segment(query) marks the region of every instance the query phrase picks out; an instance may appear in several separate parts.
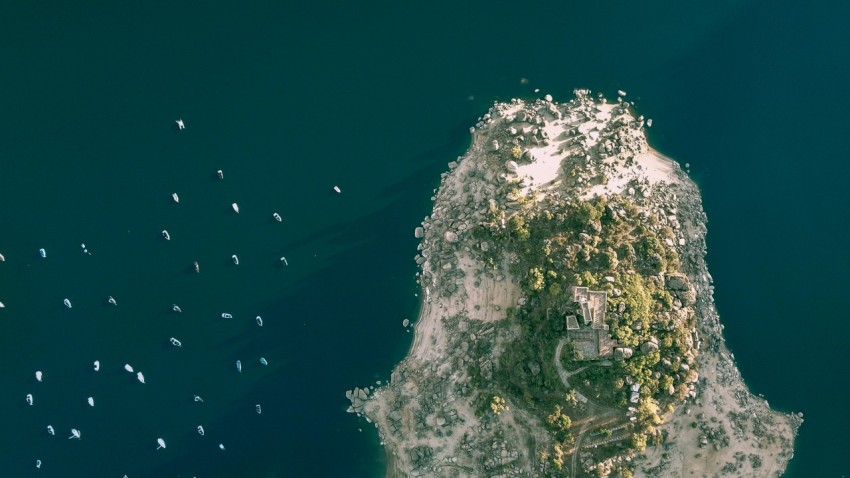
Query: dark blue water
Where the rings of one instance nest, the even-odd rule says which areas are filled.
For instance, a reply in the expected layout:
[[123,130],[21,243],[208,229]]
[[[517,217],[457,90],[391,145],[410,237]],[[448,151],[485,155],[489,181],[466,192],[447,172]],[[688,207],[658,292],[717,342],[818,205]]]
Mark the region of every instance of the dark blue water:
[[[673,6],[606,2],[511,4],[286,3],[281,2],[3,3],[0,13],[0,248],[7,260],[0,267],[0,403],[0,476],[261,476],[380,476],[383,455],[372,427],[345,413],[344,390],[387,378],[392,365],[403,357],[412,337],[399,324],[416,313],[412,230],[427,212],[440,171],[468,146],[468,128],[493,100],[532,95],[535,87],[566,100],[575,86],[608,92],[623,88],[655,122],[650,141],[664,153],[691,164],[709,215],[709,262],[727,335],[748,384],[782,410],[807,413],[789,476],[841,476],[841,433],[850,423],[842,398],[848,390],[837,372],[846,359],[848,258],[842,247],[847,217],[845,121],[848,109],[847,8],[842,3],[803,8],[769,2],[727,2]],[[145,372],[145,386],[121,368],[126,362]],[[72,426],[84,434],[79,442],[66,440]],[[165,439],[169,448],[155,452],[157,436]],[[184,343],[180,350],[167,343],[172,335]],[[176,118],[184,118],[188,129],[177,132]],[[35,383],[34,370],[44,371],[44,383]],[[171,303],[181,304],[184,314],[170,312]]]

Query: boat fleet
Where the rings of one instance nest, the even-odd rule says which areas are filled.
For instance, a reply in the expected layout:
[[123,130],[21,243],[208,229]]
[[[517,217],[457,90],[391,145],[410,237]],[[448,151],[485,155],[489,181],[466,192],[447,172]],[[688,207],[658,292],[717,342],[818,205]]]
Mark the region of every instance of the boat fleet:
[[[146,384],[145,375],[128,363],[123,366],[124,371],[130,374],[135,374],[135,379],[141,384]],[[81,440],[82,432],[76,428],[71,428],[68,440]],[[25,400],[27,406],[36,408],[33,393],[26,393]],[[167,446],[165,440],[160,437],[155,439],[157,444],[155,450],[165,450]],[[171,336],[168,340],[172,346],[179,348],[183,347],[182,341]],[[92,367],[94,372],[100,372],[101,364],[100,360],[93,360]],[[44,380],[44,373],[39,370],[34,373],[36,381],[40,383]],[[56,436],[56,430],[52,424],[48,424],[45,429],[49,435]],[[243,373],[243,365],[241,360],[235,360],[236,373]],[[112,306],[117,306],[117,300],[110,294],[106,299],[106,303]],[[162,229],[161,234],[165,241],[171,241],[171,235],[167,229]],[[180,204],[181,200],[177,192],[173,192],[170,197],[175,204]],[[89,407],[95,407],[95,400],[93,396],[88,396],[85,400]],[[282,215],[277,212],[273,212],[272,217],[277,223],[282,223]],[[38,248],[38,256],[43,259],[47,258],[46,248]],[[63,298],[63,304],[65,308],[72,309],[72,304],[70,298]],[[234,213],[239,214],[240,210],[238,203],[234,202],[230,205]],[[176,123],[179,130],[185,130],[185,122],[179,118]],[[176,304],[172,304],[171,311],[182,314],[182,308]],[[196,429],[199,436],[205,436],[205,428],[199,424]],[[257,315],[255,319],[257,326],[262,327],[264,324],[262,316]],[[259,363],[263,366],[268,366],[270,362],[264,357],[259,357]],[[194,272],[200,273],[199,261],[193,261]],[[239,265],[239,257],[234,253],[231,258],[234,265]],[[223,170],[217,170],[216,175],[219,180],[224,180]],[[81,248],[85,254],[91,255],[85,243],[81,243]],[[221,317],[225,319],[233,319],[232,313],[221,313]],[[261,404],[255,404],[256,414],[262,414]],[[194,402],[204,402],[200,395],[193,395]],[[280,257],[281,264],[285,266],[289,265],[286,257]],[[42,462],[39,458],[36,462],[36,468],[41,468]],[[6,262],[6,257],[0,253],[0,262]],[[333,191],[341,193],[339,186],[333,186]],[[225,450],[224,444],[219,442],[218,446],[220,450]],[[6,304],[0,303],[0,309],[4,308]]]

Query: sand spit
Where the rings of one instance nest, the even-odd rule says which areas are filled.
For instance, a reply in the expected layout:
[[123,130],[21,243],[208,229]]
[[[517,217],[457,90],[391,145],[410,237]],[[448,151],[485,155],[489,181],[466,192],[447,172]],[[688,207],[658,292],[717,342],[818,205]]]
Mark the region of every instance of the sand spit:
[[[502,263],[484,262],[482,253],[491,245],[471,236],[473,227],[493,219],[491,211],[517,211],[519,198],[506,194],[505,183],[517,178],[523,179],[522,195],[529,197],[591,198],[598,195],[624,195],[675,230],[676,241],[670,243],[682,259],[682,267],[696,290],[697,327],[692,331],[700,379],[692,384],[688,400],[666,419],[667,442],[630,459],[635,465],[635,476],[742,476],[780,476],[793,454],[793,441],[802,418],[772,411],[764,400],[750,395],[726,348],[713,301],[713,287],[705,262],[705,217],[697,187],[678,165],[647,147],[643,117],[635,117],[621,97],[613,104],[577,89],[575,99],[559,105],[548,98],[529,103],[518,100],[495,104],[472,129],[472,144],[464,156],[450,163],[434,199],[433,212],[414,233],[422,241],[415,259],[422,269],[417,275],[422,288],[423,302],[409,356],[394,368],[390,382],[374,390],[356,388],[345,395],[353,402],[349,410],[375,423],[393,465],[387,476],[506,477],[559,476],[538,454],[552,443],[540,419],[515,405],[500,415],[479,412],[481,398],[475,380],[491,381],[503,348],[519,331],[507,313],[527,300],[507,266],[516,258],[503,257]],[[580,444],[571,472],[578,475],[599,464],[589,462]],[[481,376],[472,378],[469,371],[473,363]]]

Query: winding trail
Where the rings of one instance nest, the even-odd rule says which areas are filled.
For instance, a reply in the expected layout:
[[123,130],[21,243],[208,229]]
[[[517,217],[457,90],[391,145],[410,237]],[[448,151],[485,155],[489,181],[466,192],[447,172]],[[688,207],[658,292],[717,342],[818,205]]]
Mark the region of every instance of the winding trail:
[[[562,348],[567,342],[567,338],[561,338],[558,343],[554,355],[554,364],[561,380],[566,388],[574,391],[579,401],[584,403],[587,407],[589,414],[588,420],[583,423],[577,435],[571,460],[571,476],[576,476],[577,460],[582,441],[587,431],[593,427],[599,422],[608,421],[616,416],[620,411],[616,409],[602,406],[592,401],[575,389],[570,387],[568,380],[570,376],[579,373],[591,366],[591,363],[573,371],[568,371],[563,368],[561,361]],[[599,365],[606,365],[604,362]],[[610,361],[606,364],[610,365]]]
[[[561,361],[562,348],[566,344],[567,340],[566,338],[561,338],[558,343],[554,355],[554,364],[562,382],[567,389],[571,389],[568,380],[570,376],[579,373],[587,368],[590,365],[586,365],[574,371],[570,372],[563,368]],[[591,402],[582,394],[578,390],[574,390],[579,401],[590,404]]]

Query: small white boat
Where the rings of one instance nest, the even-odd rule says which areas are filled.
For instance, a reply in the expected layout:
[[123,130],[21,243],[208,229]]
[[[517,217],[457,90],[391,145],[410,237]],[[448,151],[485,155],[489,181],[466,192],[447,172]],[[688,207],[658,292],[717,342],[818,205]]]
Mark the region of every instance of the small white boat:
[[204,400],[198,395],[194,395],[194,401],[197,402],[203,402]]
[[40,248],[39,251],[39,253],[42,258],[46,258],[46,252],[44,248]]
[[55,431],[51,424],[46,427],[47,428],[47,432],[51,435],[55,435]]
[[117,301],[115,300],[113,296],[109,296],[108,299],[108,303],[112,305],[117,305]]
[[165,239],[166,240],[170,240],[170,236],[167,230],[163,230],[162,233],[162,234]]
[[260,404],[256,404],[256,410],[258,414],[261,414],[262,412],[261,406]]
[[94,401],[93,397],[88,397],[87,400],[88,404],[92,407],[94,407]]
[[38,382],[42,382],[42,377],[43,375],[41,371],[36,371],[35,374],[36,379]]
[[200,271],[200,269],[198,261],[194,261],[194,269],[196,273],[199,273]]
[[228,319],[232,318],[232,315],[229,313],[222,313],[221,316],[223,318]]
[[182,313],[182,310],[178,305],[174,304],[173,303],[172,310],[178,313]]
[[0,262],[4,262],[5,260],[5,256],[4,258],[3,254],[0,254]]
[[280,259],[284,266],[288,266],[288,262],[286,258],[283,255]]
[[185,124],[183,120],[181,119],[179,119],[175,121],[180,131],[181,130],[185,129]]
[[164,449],[166,448],[166,444],[164,440],[161,438],[157,438],[157,443],[158,445],[156,449],[158,450],[160,449]]
[[68,308],[72,308],[72,305],[69,299],[67,298],[66,297],[63,301],[64,305]]
[[268,364],[267,360],[263,357],[262,356],[259,360],[262,365],[267,366]]
[[80,439],[81,437],[81,433],[79,430],[71,428],[71,436],[69,436],[69,439]]
[[26,401],[28,405],[32,406],[33,404],[33,398],[32,394],[27,394],[26,397]]
[[40,469],[42,464],[41,460],[39,459],[37,459],[36,462],[36,468]]
[[221,443],[218,445],[221,450],[225,450],[225,446]]
[[205,434],[204,428],[202,426],[198,426],[197,429],[197,433],[198,431],[199,435],[204,436]]
[[237,213],[239,213],[239,207],[237,203],[232,203],[232,209]]
[[217,170],[217,175],[220,180],[223,180],[223,171],[221,170]]
[[138,381],[144,384],[145,383],[145,379],[143,374],[141,373],[143,372],[139,372],[138,371],[137,376]]
[[242,365],[240,360],[237,360],[236,363],[236,367],[238,372],[241,373],[242,371]]
[[0,308],[5,308],[5,303],[4,305],[1,301],[0,303]]
[[170,341],[172,344],[173,345],[177,347],[182,347],[182,343],[177,339],[171,336]]
[[263,321],[261,317],[262,316],[257,316],[256,319],[258,326],[263,326]]
[[130,365],[125,363],[124,368],[127,372],[133,373],[134,371],[133,367]]
[[282,218],[276,211],[273,215],[274,219],[278,222],[282,222]]
[[341,189],[337,186],[334,186],[333,189],[336,193],[341,193]]
[[234,254],[233,256],[232,254],[232,259],[235,265],[239,265],[239,261],[238,257]]
[[179,197],[177,193],[176,192],[172,194],[172,197],[175,203],[179,203]]
[[100,367],[100,364],[99,360],[95,360],[93,363],[94,372],[95,371],[99,371]]

